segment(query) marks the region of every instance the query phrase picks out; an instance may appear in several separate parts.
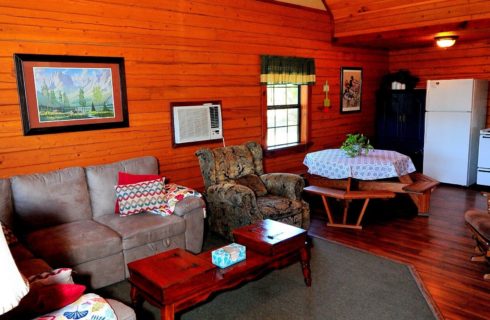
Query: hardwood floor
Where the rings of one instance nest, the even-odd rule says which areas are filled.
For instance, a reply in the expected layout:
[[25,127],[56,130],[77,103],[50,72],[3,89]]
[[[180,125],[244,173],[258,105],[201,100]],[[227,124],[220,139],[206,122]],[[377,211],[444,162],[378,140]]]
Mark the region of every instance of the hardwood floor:
[[363,223],[363,230],[342,229],[325,226],[326,215],[319,199],[309,198],[312,211],[312,224],[309,230],[310,235],[328,239],[355,247],[414,266],[442,315],[446,319],[490,319],[490,281],[484,281],[482,277],[485,272],[490,272],[490,266],[484,263],[471,262],[470,258],[474,252],[474,242],[464,222],[464,211],[470,208],[486,208],[485,199],[478,191],[446,185],[440,185],[433,194],[429,218],[416,216],[416,209],[403,197],[370,204]]

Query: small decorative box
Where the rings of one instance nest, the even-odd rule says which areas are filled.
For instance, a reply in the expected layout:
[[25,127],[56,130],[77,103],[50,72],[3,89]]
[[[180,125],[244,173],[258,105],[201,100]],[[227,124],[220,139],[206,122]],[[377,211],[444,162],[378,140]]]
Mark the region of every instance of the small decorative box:
[[242,245],[236,243],[232,243],[224,247],[212,251],[212,263],[217,266],[221,268],[225,268],[238,262],[242,261],[246,259],[246,247]]

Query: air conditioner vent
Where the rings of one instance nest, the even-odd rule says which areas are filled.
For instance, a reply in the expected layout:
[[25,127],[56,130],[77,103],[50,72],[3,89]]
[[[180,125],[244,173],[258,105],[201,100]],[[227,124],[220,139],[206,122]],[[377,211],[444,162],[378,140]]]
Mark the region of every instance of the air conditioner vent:
[[210,118],[211,128],[215,129],[216,128],[220,128],[220,117],[219,106],[212,106],[209,108]]
[[204,105],[173,106],[174,143],[177,144],[220,139],[222,138],[222,129],[221,108],[219,104],[202,104]]

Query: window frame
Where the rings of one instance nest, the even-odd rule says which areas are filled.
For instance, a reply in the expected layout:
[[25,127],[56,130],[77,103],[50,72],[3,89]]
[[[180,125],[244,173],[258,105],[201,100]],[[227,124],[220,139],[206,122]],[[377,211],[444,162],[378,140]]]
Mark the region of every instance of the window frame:
[[262,144],[264,147],[264,152],[265,156],[270,157],[278,156],[293,152],[305,152],[310,144],[310,114],[312,91],[310,85],[299,85],[300,110],[299,117],[300,121],[299,126],[299,143],[292,145],[287,145],[283,147],[274,147],[270,148],[267,144],[267,113],[268,109],[267,100],[267,85],[261,85],[262,133]]

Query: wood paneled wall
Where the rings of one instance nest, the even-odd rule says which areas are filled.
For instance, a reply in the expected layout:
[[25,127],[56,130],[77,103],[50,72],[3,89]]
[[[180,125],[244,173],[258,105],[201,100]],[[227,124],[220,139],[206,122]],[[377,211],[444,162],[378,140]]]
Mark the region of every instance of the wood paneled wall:
[[[325,12],[301,9],[258,1],[240,0],[181,0],[171,1],[149,0],[61,0],[3,0],[0,4],[0,177],[26,173],[46,171],[71,166],[80,166],[111,162],[144,155],[158,156],[162,173],[173,181],[198,188],[203,184],[194,152],[201,146],[172,148],[169,102],[174,101],[222,100],[223,108],[224,134],[228,145],[261,139],[260,98],[259,75],[261,54],[314,57],[317,65],[317,83],[313,88],[311,134],[314,151],[329,146],[338,146],[348,132],[359,131],[370,135],[374,134],[374,121],[375,91],[382,75],[388,71],[388,54],[382,51],[336,47],[331,44],[331,22]],[[128,102],[130,118],[130,128],[28,136],[23,136],[13,60],[13,53],[85,55],[94,56],[121,56],[125,58]],[[364,80],[361,113],[341,115],[339,111],[339,74],[341,65],[364,67]],[[304,154],[294,154],[266,160],[268,171],[297,171],[303,169],[302,162]],[[324,113],[322,106],[324,95],[322,90],[325,80],[329,82],[333,108]],[[208,144],[201,147],[217,147],[221,144]]]
[[335,19],[335,37],[341,37],[387,31],[408,29],[432,26],[450,23],[462,22],[466,23],[470,20],[485,19],[490,18],[490,7],[487,0],[413,0],[409,2],[405,2],[397,0],[353,0],[349,1],[341,0],[328,0],[327,3]]
[[[443,49],[436,47],[394,51],[390,51],[390,72],[395,72],[401,69],[406,69],[416,76],[420,77],[420,81],[416,87],[425,88],[427,80],[452,79],[474,78],[490,80],[490,41],[482,41],[467,44],[457,43],[454,47]],[[487,127],[490,127],[490,94],[489,96],[487,114]]]

